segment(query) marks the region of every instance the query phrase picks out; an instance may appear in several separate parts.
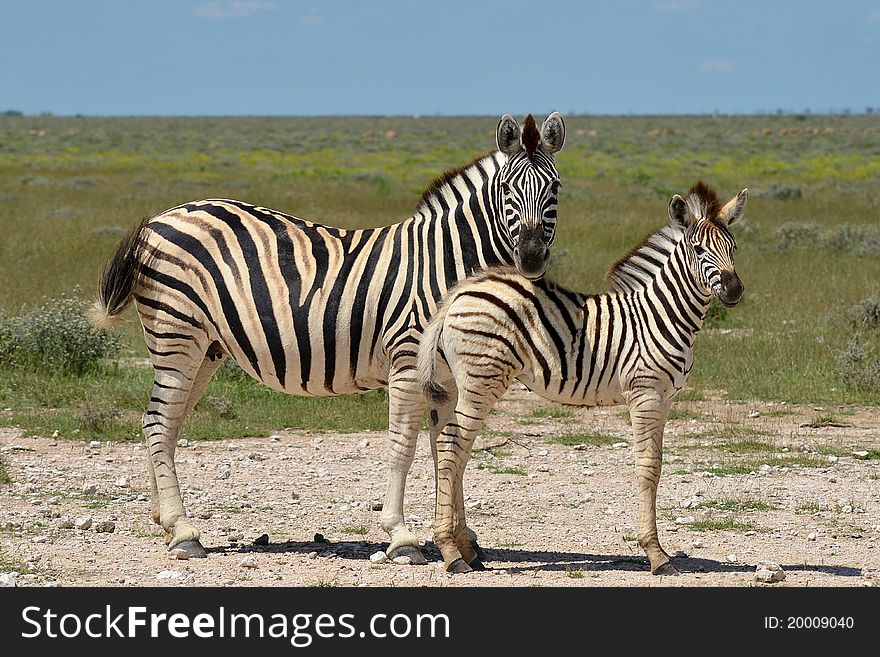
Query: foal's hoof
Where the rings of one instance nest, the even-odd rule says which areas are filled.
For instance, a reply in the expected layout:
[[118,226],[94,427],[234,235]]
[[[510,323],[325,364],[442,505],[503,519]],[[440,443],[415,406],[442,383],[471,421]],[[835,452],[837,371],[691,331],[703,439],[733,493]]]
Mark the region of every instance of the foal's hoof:
[[672,563],[667,561],[656,568],[652,572],[653,575],[668,576],[676,576],[680,574],[678,570],[674,567]]
[[461,558],[457,558],[447,566],[446,571],[450,573],[459,574],[468,573],[474,570]]
[[409,557],[411,565],[427,565],[427,560],[418,548],[411,546],[405,545],[396,549],[392,552],[388,554],[388,558],[392,560],[398,557]]
[[475,552],[478,560],[484,561],[489,560],[485,552],[479,545],[475,539],[469,542],[471,547]]
[[206,551],[199,541],[193,540],[186,540],[188,541],[183,541],[175,545],[171,549],[184,551],[188,554],[189,558],[206,558],[207,554]]
[[479,556],[473,560],[469,564],[471,570],[476,571],[483,571],[488,570],[482,561]]

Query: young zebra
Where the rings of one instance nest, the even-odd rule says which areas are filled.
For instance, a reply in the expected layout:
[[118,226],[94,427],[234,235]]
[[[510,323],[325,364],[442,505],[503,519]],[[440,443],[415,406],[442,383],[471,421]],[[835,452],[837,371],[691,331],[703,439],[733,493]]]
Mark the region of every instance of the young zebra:
[[734,269],[735,240],[727,227],[742,216],[747,198],[746,188],[722,208],[716,193],[700,182],[684,198],[675,194],[668,205],[668,224],[652,233],[607,273],[611,291],[598,295],[578,294],[544,281],[529,282],[510,269],[486,271],[457,285],[436,312],[423,336],[417,365],[425,394],[438,409],[432,434],[437,434],[437,489],[435,537],[449,572],[467,572],[482,565],[466,539],[462,482],[471,447],[489,412],[515,378],[543,397],[566,404],[590,406],[628,404],[631,416],[639,489],[640,510],[638,541],[646,552],[654,575],[677,573],[659,542],[656,524],[656,493],[661,470],[662,438],[671,400],[684,385],[692,366],[694,340],[702,325],[712,294],[727,307],[739,303],[744,288]]
[[380,523],[391,536],[390,554],[424,563],[417,540],[404,524],[403,493],[425,407],[415,374],[417,346],[423,328],[445,292],[474,271],[499,264],[514,265],[528,279],[544,274],[555,233],[559,178],[553,156],[563,145],[566,131],[560,114],[552,113],[539,130],[531,114],[522,126],[509,115],[502,117],[495,132],[498,150],[442,175],[425,192],[415,213],[401,223],[376,229],[348,230],[320,225],[270,209],[232,200],[205,200],[178,206],[142,223],[122,242],[103,272],[92,320],[100,327],[110,327],[134,299],[155,373],[153,392],[142,423],[148,445],[153,519],[167,531],[167,543],[196,557],[205,557],[199,531],[186,516],[173,460],[179,428],[225,357],[230,356],[249,374],[271,388],[294,395],[327,396],[357,393],[389,387],[390,476]]

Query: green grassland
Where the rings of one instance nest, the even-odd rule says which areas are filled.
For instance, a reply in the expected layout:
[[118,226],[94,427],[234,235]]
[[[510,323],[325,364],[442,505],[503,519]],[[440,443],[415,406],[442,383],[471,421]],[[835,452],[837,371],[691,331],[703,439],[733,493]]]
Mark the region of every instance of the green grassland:
[[[695,365],[689,383],[696,395],[706,389],[726,391],[730,398],[817,403],[880,403],[880,387],[852,385],[839,364],[854,335],[869,359],[880,354],[880,329],[853,320],[850,308],[869,298],[880,299],[880,116],[795,116],[759,117],[566,117],[567,143],[557,159],[563,182],[551,277],[577,290],[602,292],[607,268],[647,233],[665,221],[668,198],[703,178],[728,199],[745,186],[751,191],[745,219],[738,227],[737,268],[747,292],[740,306],[716,316],[697,341]],[[124,232],[138,220],[192,199],[230,196],[342,228],[378,226],[410,216],[421,192],[442,170],[463,164],[493,147],[496,117],[272,118],[113,118],[0,116],[0,314],[15,315],[51,296],[92,293],[100,267]],[[138,418],[149,396],[150,370],[134,363],[146,354],[134,314],[129,310],[122,361],[82,378],[0,369],[0,422],[40,434],[109,438],[137,437]],[[347,430],[385,426],[385,393],[329,400],[293,398],[271,392],[248,380],[221,378],[212,385],[184,432],[190,437],[261,435],[283,427]]]

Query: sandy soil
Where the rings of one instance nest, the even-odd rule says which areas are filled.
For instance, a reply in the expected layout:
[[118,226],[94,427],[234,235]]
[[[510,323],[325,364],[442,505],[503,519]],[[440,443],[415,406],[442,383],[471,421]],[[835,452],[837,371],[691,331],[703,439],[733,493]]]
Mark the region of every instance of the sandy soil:
[[[387,537],[377,524],[385,477],[382,433],[326,434],[282,431],[270,438],[191,443],[177,452],[186,506],[201,528],[208,560],[175,560],[167,553],[161,529],[150,523],[144,446],[132,443],[91,444],[62,438],[23,437],[13,429],[0,429],[0,445],[12,483],[0,489],[0,578],[20,586],[58,585],[141,586],[219,585],[368,586],[755,586],[756,563],[766,560],[781,564],[787,578],[774,586],[872,586],[880,583],[880,459],[852,456],[853,449],[880,450],[880,415],[874,408],[818,408],[769,403],[733,404],[720,399],[677,404],[678,418],[669,422],[658,506],[660,537],[682,576],[651,577],[642,551],[636,543],[637,497],[632,451],[625,446],[569,447],[549,442],[561,434],[602,433],[631,443],[623,408],[560,410],[518,387],[503,398],[479,442],[465,481],[469,522],[488,554],[490,571],[448,576],[432,543],[433,477],[428,443],[423,438],[409,479],[407,513],[415,532],[427,540],[428,566],[373,564],[368,557],[387,546]],[[727,430],[740,441],[752,439],[772,444],[774,450],[735,455],[724,449],[724,439],[704,434]],[[713,471],[735,460],[761,463],[749,473],[721,475]],[[803,426],[830,414],[846,426]],[[806,456],[819,466],[789,466],[779,460]],[[60,528],[85,516],[93,518],[89,530]],[[726,529],[697,530],[705,519],[729,525]],[[756,510],[729,508],[732,500],[746,500]],[[106,520],[114,523],[113,532],[95,531]],[[269,544],[254,544],[265,533]]]

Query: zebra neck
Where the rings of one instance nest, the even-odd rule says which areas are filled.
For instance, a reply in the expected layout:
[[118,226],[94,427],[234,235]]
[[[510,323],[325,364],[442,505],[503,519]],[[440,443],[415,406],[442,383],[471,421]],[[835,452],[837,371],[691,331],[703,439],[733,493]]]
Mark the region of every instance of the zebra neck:
[[692,346],[694,338],[701,329],[707,313],[711,296],[706,295],[699,286],[697,265],[692,252],[686,249],[684,240],[680,239],[654,278],[652,284],[646,287],[645,294],[655,308],[663,308],[669,320],[669,327],[677,333],[685,345]]

